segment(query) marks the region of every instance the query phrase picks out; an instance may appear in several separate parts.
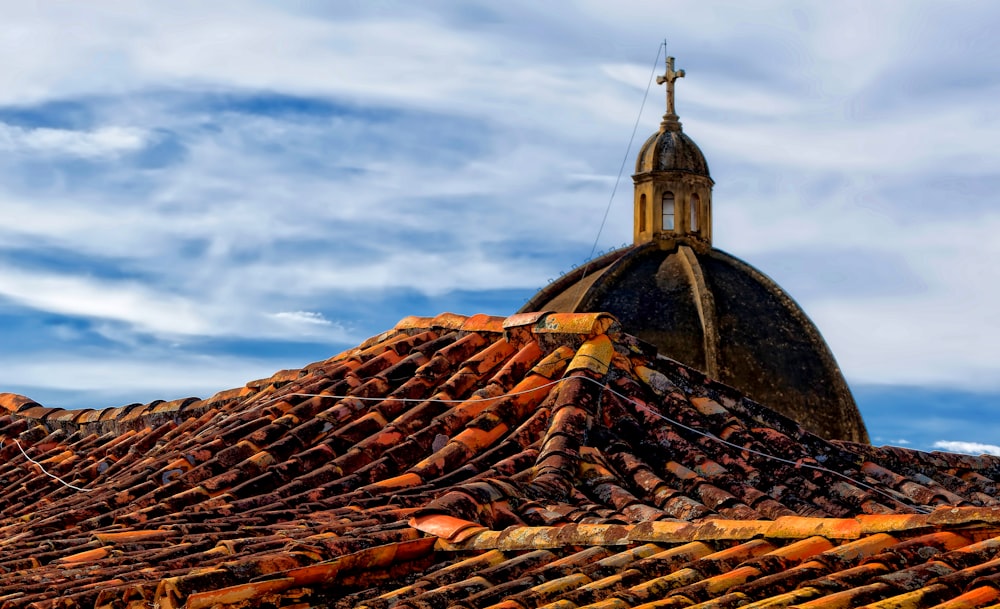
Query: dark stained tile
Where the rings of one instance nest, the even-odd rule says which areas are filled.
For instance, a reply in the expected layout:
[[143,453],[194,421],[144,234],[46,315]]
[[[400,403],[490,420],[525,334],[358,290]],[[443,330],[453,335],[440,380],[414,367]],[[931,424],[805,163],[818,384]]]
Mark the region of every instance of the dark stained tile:
[[395,328],[330,359],[273,375],[212,396],[80,411],[47,408],[23,396],[0,393],[0,607],[374,607],[713,607],[944,607],[962,609],[997,604],[1000,585],[1000,460],[824,441],[758,403],[649,350],[605,314],[538,314],[502,317],[452,315],[405,319]]

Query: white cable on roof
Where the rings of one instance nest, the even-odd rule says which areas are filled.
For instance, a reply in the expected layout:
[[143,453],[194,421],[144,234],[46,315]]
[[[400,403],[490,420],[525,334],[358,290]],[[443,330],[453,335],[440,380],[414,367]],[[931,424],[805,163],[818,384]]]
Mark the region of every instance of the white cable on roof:
[[[843,473],[819,465],[815,465],[798,460],[791,460],[727,441],[709,432],[690,427],[653,410],[645,410],[665,421],[692,433],[741,451],[745,451],[767,459],[799,467],[828,473],[844,479],[858,486],[881,495],[900,505],[905,505],[925,515],[933,510],[915,504],[907,505],[897,497],[878,488],[855,479]],[[616,391],[600,381],[584,376],[573,376],[560,379],[527,390],[480,398],[482,400],[495,400],[522,395],[557,385],[570,378],[585,380],[599,385],[605,390],[637,407],[643,406],[628,396]],[[376,397],[370,397],[343,395],[294,393],[281,396],[322,397],[334,399],[345,399],[350,398],[365,401],[374,401],[395,400],[403,402],[463,403],[470,399],[455,399]],[[810,459],[817,460],[810,455]]]
[[[63,479],[47,471],[42,464],[29,457],[21,446],[19,442],[16,438],[12,438],[23,456],[30,462],[39,467],[44,474],[54,479],[63,485],[73,490],[85,492],[92,492],[94,489],[79,487],[64,481]],[[2,440],[0,440],[0,448],[3,445]]]
[[[840,477],[858,486],[879,494],[899,504],[904,505],[898,498],[878,488],[852,478],[845,474],[822,466],[784,458],[730,442],[711,433],[688,426],[651,409],[646,411],[671,424],[693,433],[741,451],[745,451],[770,460],[827,473]],[[291,393],[273,397],[272,402],[292,396],[327,398],[340,400],[349,398],[364,401],[375,401],[396,400],[402,402],[412,402],[463,403],[471,399],[454,399],[378,397],[343,395],[297,393]],[[598,385],[603,389],[637,407],[643,407],[637,401],[609,387],[604,383],[586,376],[572,376],[549,382],[527,390],[506,393],[494,396],[482,397],[474,401],[497,400],[531,393],[557,385],[571,378],[585,380]],[[14,442],[27,460],[40,468],[42,472],[68,488],[83,492],[91,492],[95,489],[76,486],[47,471],[42,464],[29,457],[15,437]],[[921,513],[931,513],[930,509],[915,504],[907,506]]]

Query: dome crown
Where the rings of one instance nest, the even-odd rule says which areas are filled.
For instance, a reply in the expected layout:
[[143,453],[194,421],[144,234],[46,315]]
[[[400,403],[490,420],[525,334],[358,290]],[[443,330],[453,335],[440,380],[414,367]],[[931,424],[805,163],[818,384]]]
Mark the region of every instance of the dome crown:
[[678,122],[678,130],[669,130],[663,129],[649,137],[641,149],[636,160],[636,174],[659,171],[676,171],[689,173],[706,177],[710,177],[708,165],[703,153],[693,140],[680,130]]

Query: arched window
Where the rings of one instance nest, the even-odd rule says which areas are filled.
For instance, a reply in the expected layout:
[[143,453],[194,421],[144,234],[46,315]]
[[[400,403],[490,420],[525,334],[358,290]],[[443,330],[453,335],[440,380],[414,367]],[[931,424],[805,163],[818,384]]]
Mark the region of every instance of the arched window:
[[673,192],[664,192],[662,200],[662,226],[663,230],[674,230],[675,226],[675,202]]
[[646,232],[646,219],[647,211],[646,194],[641,194],[639,204],[639,232]]
[[689,202],[690,212],[690,231],[696,233],[699,229],[699,225],[698,221],[700,204],[700,199],[699,194],[695,193],[691,195]]

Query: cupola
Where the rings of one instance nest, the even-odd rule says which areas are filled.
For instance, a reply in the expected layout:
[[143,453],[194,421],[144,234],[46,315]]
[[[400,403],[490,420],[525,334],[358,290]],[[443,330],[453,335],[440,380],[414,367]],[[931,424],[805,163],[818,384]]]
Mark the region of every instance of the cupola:
[[666,84],[666,111],[658,131],[647,139],[637,157],[634,179],[634,243],[661,242],[668,246],[678,242],[687,243],[699,249],[711,246],[711,200],[713,184],[705,157],[693,140],[684,133],[675,110],[674,97],[674,86],[677,79],[685,76],[684,70],[674,70],[674,57],[666,57],[666,73],[656,79],[658,84]]

